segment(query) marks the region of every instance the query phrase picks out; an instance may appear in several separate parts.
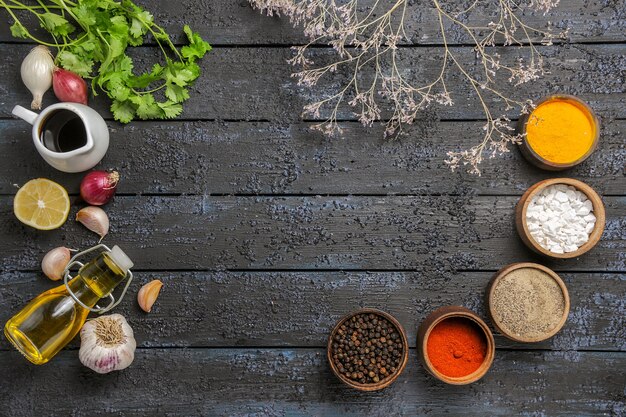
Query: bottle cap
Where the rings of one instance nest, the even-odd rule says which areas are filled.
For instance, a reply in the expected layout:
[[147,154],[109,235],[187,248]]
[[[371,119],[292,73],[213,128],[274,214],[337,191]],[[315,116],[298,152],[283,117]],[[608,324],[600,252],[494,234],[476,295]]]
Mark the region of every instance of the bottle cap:
[[117,265],[122,269],[124,273],[127,273],[130,268],[131,268],[135,265],[126,254],[116,245],[112,249],[110,253],[110,257],[115,263]]

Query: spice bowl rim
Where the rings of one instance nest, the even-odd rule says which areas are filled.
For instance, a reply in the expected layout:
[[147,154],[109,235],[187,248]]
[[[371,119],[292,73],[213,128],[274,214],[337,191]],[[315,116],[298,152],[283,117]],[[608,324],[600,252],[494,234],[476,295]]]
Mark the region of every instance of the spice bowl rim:
[[[488,286],[487,295],[487,308],[490,319],[493,325],[502,335],[511,340],[524,343],[535,343],[549,339],[558,333],[564,326],[568,318],[571,305],[568,289],[561,277],[551,269],[543,265],[530,262],[519,262],[506,265],[494,274]],[[520,337],[506,331],[505,328],[499,320],[498,321],[493,313],[492,301],[494,293],[498,283],[506,276],[513,271],[521,268],[531,268],[540,270],[547,273],[559,286],[563,295],[565,303],[564,313],[559,322],[552,331],[541,337],[527,338]]]
[[595,133],[590,147],[581,157],[574,161],[567,163],[559,163],[553,162],[542,157],[531,147],[527,140],[527,123],[532,111],[520,117],[517,124],[517,132],[523,136],[520,145],[521,152],[528,162],[542,169],[552,171],[559,171],[569,169],[585,161],[597,148],[600,138],[601,123],[597,115],[591,107],[584,101],[577,96],[566,94],[554,94],[543,97],[539,100],[533,110],[536,109],[543,104],[553,100],[561,99],[573,101],[582,107],[588,114],[595,126]]
[[[327,358],[333,373],[337,378],[345,384],[360,391],[368,392],[381,390],[392,384],[402,373],[406,367],[408,360],[409,347],[407,335],[405,330],[398,320],[390,314],[379,309],[373,308],[360,308],[341,317],[337,322],[331,331],[328,339],[327,350]],[[345,321],[358,314],[376,314],[386,319],[396,328],[400,335],[403,347],[403,353],[400,365],[395,373],[377,383],[369,384],[363,384],[350,380],[339,372],[332,356],[332,348],[333,338],[339,328]]]
[[[466,385],[478,381],[488,372],[492,365],[495,355],[495,341],[492,333],[488,325],[474,312],[462,306],[443,306],[430,313],[422,322],[418,330],[417,345],[420,358],[426,370],[432,375],[443,382],[453,385]],[[463,377],[450,377],[436,370],[428,356],[427,347],[428,338],[433,329],[441,322],[450,318],[463,318],[471,320],[482,330],[487,342],[487,354],[483,362],[477,370]]]
[[[606,220],[605,206],[599,194],[589,185],[579,180],[573,178],[563,177],[547,179],[538,182],[529,187],[519,200],[516,207],[516,228],[520,237],[527,247],[539,254],[554,259],[569,259],[581,256],[597,245],[604,231]],[[596,217],[596,222],[593,230],[589,235],[589,239],[581,246],[576,251],[562,254],[555,253],[541,246],[532,236],[528,230],[526,217],[527,209],[533,197],[544,189],[552,185],[561,184],[575,187],[577,190],[583,192],[592,203],[593,207],[593,212]]]

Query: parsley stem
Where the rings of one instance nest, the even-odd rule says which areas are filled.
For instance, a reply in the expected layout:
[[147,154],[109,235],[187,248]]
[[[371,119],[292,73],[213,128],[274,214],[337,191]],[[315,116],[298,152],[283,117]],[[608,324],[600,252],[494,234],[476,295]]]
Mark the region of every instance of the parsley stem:
[[47,6],[43,3],[42,2],[41,0],[37,0],[37,1],[41,7],[43,7],[44,10],[49,13],[50,11]]
[[145,91],[137,90],[133,88],[131,89],[134,93],[139,94],[151,94],[160,90],[166,87],[167,86],[167,82],[166,82],[161,85],[160,86],[150,90]]
[[[9,14],[13,19],[24,31],[24,35],[30,39],[36,42],[46,46],[52,47],[56,47],[59,45],[49,43],[41,40],[37,38],[30,33],[11,9],[13,8],[18,9],[28,10],[37,16],[40,21],[42,21],[38,13],[32,10],[27,6],[23,5],[19,5],[19,7],[9,7],[7,3],[3,0],[0,0],[0,4]],[[15,3],[19,3],[13,0],[11,0]]]
[[[85,32],[89,32],[89,27],[84,24],[80,19],[78,19],[69,7],[67,7],[66,3],[62,0],[58,0],[58,1],[62,6],[65,11],[71,16],[74,21],[78,23]],[[56,3],[56,0],[52,0],[55,1]]]
[[[10,0],[15,4],[30,12],[35,15],[40,22],[43,28],[47,28],[46,23],[41,14],[33,10],[31,6],[26,5],[16,0]],[[54,41],[54,45],[50,44],[46,44],[46,46],[53,46],[58,48],[58,42],[55,36],[51,34]],[[31,34],[27,31],[21,22],[19,23],[28,33],[32,40],[33,38]],[[46,12],[49,13],[49,9],[46,9],[44,5],[40,3]],[[15,15],[14,16],[15,19]]]
[[[167,59],[167,53],[163,47],[159,38],[164,38],[169,48],[176,54],[179,59],[183,59],[175,45],[172,43],[170,38],[163,28],[153,22],[146,21],[138,14],[135,15],[134,11],[124,8],[123,9],[127,14],[132,14],[134,18],[140,21],[142,25],[148,29],[161,49]],[[152,28],[157,28],[160,34],[157,34]]]
[[[8,9],[22,10],[29,9],[35,10],[37,9],[41,9],[45,7],[43,6],[38,6],[36,5],[24,7],[25,6],[10,5],[6,4],[8,5],[2,6]],[[49,9],[60,9],[63,7],[57,6],[48,6]]]
[[[87,33],[75,40],[67,41],[70,39],[64,36],[64,43],[59,44],[54,36],[51,35],[56,43],[47,42],[38,38],[31,34],[29,30],[25,27],[17,16],[12,10],[25,10],[35,15],[39,21],[43,24],[43,20],[40,15],[36,10],[37,9],[46,8],[43,5],[39,6],[34,5],[32,6],[25,5],[17,0],[10,0],[14,5],[7,4],[5,0],[0,0],[0,6],[4,8],[8,12],[11,17],[24,31],[25,36],[35,42],[50,47],[54,47],[60,50],[64,48],[81,42],[87,35]],[[61,8],[61,6],[48,6],[55,9]]]
[[[160,48],[166,58],[168,57],[167,53],[162,45],[160,39],[159,41],[159,37],[152,28],[150,24],[148,24],[144,21],[141,22],[145,25],[152,34],[153,36]],[[173,49],[178,55],[178,52],[175,47]],[[167,40],[171,43],[171,41],[169,41],[169,36],[167,36]]]

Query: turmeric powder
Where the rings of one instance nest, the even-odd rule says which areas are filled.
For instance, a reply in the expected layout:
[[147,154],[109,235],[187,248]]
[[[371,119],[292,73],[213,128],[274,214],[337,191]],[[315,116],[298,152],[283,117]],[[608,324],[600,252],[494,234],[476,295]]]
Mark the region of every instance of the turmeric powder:
[[526,125],[526,140],[529,146],[542,158],[553,163],[566,164],[574,162],[584,156],[594,143],[597,126],[589,110],[576,101],[565,98],[554,98],[543,103],[533,110]]

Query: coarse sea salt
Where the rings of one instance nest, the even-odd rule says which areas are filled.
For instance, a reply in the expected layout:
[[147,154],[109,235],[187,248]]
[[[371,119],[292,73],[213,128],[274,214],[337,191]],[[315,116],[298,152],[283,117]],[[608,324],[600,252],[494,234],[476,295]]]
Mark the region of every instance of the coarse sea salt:
[[596,218],[593,212],[593,204],[584,193],[571,186],[563,184],[556,184],[547,187],[531,199],[526,212],[526,222],[529,233],[537,243],[545,249],[558,254],[574,252],[588,241],[589,237],[595,226]]

